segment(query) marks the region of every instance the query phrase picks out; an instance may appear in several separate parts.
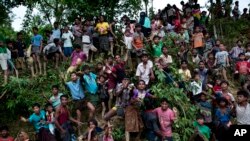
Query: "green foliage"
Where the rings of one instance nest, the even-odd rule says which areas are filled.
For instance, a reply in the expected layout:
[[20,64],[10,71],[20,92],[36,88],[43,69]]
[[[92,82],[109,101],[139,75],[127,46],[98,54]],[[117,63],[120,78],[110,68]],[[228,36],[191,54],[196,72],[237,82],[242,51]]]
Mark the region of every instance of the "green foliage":
[[119,128],[115,128],[112,133],[113,137],[115,141],[122,141],[125,137],[125,133],[124,135],[125,131],[125,128],[123,127],[117,127]]

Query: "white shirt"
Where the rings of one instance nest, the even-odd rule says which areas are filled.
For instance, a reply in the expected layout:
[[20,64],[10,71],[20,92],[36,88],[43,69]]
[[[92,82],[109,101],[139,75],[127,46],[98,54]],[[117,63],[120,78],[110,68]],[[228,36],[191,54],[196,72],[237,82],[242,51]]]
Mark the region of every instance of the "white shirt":
[[191,83],[191,88],[193,95],[197,95],[201,93],[202,91],[202,82],[200,81],[199,83],[195,81],[194,81],[192,82]]
[[124,36],[124,41],[127,48],[128,49],[132,49],[132,45],[133,37],[130,37]]
[[11,52],[7,47],[7,59],[10,60],[11,58]]
[[137,76],[139,76],[140,80],[144,80],[147,86],[147,83],[148,85],[150,79],[149,74],[150,76],[150,71],[153,67],[153,65],[152,61],[148,60],[148,61],[145,67],[144,66],[142,62],[137,66],[136,75]]
[[55,39],[56,38],[60,39],[61,33],[60,29],[53,29],[52,31],[52,35]]
[[171,64],[173,61],[171,55],[168,55],[167,57],[163,54],[159,57],[162,58],[164,63]]
[[47,55],[49,53],[53,53],[58,51],[61,52],[62,52],[61,47],[60,46],[56,46],[55,43],[51,43],[47,45],[46,45],[43,50],[43,53],[46,53],[47,51]]
[[75,39],[74,38],[74,37],[72,33],[73,32],[68,31],[68,33],[66,33],[66,32],[62,34],[62,39],[67,39],[62,41],[64,41],[64,47],[72,47],[73,46],[72,43],[71,38]]
[[246,107],[241,106],[240,107],[237,103],[236,108],[237,124],[240,125],[244,125],[242,124],[246,125],[250,125],[250,104],[248,103]]

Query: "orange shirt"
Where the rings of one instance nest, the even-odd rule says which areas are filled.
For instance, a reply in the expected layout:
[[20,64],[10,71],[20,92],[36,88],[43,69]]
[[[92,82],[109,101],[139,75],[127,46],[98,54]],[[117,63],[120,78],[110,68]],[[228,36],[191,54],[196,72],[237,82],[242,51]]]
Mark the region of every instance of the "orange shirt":
[[203,37],[204,39],[203,33],[194,33],[192,37],[193,43],[193,47],[196,48],[203,47]]

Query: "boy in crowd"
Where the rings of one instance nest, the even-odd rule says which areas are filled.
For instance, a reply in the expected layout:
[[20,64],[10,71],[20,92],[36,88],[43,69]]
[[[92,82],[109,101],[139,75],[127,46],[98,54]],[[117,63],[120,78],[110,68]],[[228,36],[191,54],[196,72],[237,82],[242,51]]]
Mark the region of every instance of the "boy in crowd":
[[194,49],[196,49],[199,55],[203,55],[204,42],[204,38],[203,34],[200,29],[201,28],[197,26],[196,28],[195,26],[195,32],[192,36],[193,46]]
[[0,135],[0,141],[14,141],[14,138],[9,135],[9,128],[7,126],[3,126],[1,127],[0,128],[0,133],[1,137]]
[[236,111],[237,123],[239,125],[250,125],[250,104],[248,102],[249,95],[248,94],[246,91],[242,91],[242,90],[237,92],[237,100],[238,100],[234,107],[236,108],[234,110]]
[[51,104],[52,104],[53,108],[56,109],[59,107],[60,103],[60,98],[63,94],[64,93],[59,93],[59,89],[58,85],[53,85],[52,87],[52,91],[53,97],[52,95],[49,99],[44,95],[43,95],[46,100]]
[[16,68],[18,69],[20,69],[24,70],[25,68],[24,51],[25,53],[26,46],[25,42],[23,40],[23,36],[22,32],[18,32],[17,35],[17,40],[15,44],[14,45],[14,50],[18,51],[17,52],[17,56],[18,54],[16,61]]
[[[33,32],[34,36],[31,38],[32,48],[32,55],[34,62],[36,73],[37,75],[39,71],[39,73],[41,76],[42,72],[42,66],[40,58],[41,53],[43,49],[43,37],[39,34],[38,33],[38,29],[37,27],[33,27]],[[38,69],[39,66],[39,70]]]
[[67,26],[65,26],[64,29],[64,34],[63,32],[61,39],[62,37],[63,44],[63,48],[64,54],[66,57],[70,57],[73,51],[73,46],[72,42],[74,39],[74,37],[71,31],[69,31],[69,27]]
[[161,107],[156,108],[154,111],[156,114],[160,124],[160,130],[162,134],[162,140],[164,140],[173,141],[172,132],[172,126],[174,122],[177,118],[176,116],[177,112],[174,108],[174,110],[170,109],[168,100],[165,98],[164,97],[161,101]]
[[239,61],[236,63],[235,74],[239,74],[241,84],[244,84],[247,77],[245,77],[249,74],[250,64],[249,62],[245,60],[245,55],[244,53],[240,53],[239,56]]
[[4,41],[1,37],[0,39],[0,63],[1,67],[4,72],[4,81],[3,85],[7,84],[8,77],[8,73],[7,60],[8,57],[7,48],[8,47],[4,46]]

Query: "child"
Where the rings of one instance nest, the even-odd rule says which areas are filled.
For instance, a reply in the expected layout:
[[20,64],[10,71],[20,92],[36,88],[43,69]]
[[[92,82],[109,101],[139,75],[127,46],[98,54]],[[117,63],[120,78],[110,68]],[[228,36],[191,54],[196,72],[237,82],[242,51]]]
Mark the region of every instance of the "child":
[[228,87],[229,83],[226,81],[222,81],[220,85],[221,87],[221,92],[217,93],[216,94],[217,98],[225,98],[226,99],[229,106],[230,107],[232,108],[233,104],[234,106],[235,99],[233,95],[229,92]]
[[14,140],[17,141],[31,141],[29,138],[29,136],[26,132],[22,131],[18,134],[18,137]]
[[[70,57],[73,51],[73,47],[72,42],[74,39],[74,37],[71,31],[69,31],[68,26],[65,26],[64,29],[64,33],[62,34],[63,48],[64,54],[66,57]],[[79,46],[81,47],[80,44]]]
[[158,118],[160,124],[160,128],[162,135],[162,140],[164,140],[173,141],[172,132],[172,126],[174,122],[177,118],[176,116],[177,112],[174,108],[174,110],[170,109],[168,100],[165,98],[164,97],[161,101],[161,107],[156,108],[154,111],[156,114]]
[[183,60],[181,63],[181,67],[178,71],[181,76],[182,80],[182,81],[187,82],[191,79],[191,75],[190,71],[187,67],[187,61]]
[[0,129],[0,141],[14,141],[14,138],[9,135],[9,128],[6,126],[1,126]]
[[228,80],[227,77],[226,67],[227,67],[231,66],[229,64],[228,52],[226,50],[225,46],[222,44],[220,44],[220,51],[216,53],[215,58],[214,68],[216,66],[220,68],[221,70],[222,68],[222,73],[224,80],[228,81],[226,80]]
[[32,106],[34,113],[27,119],[23,117],[21,117],[21,121],[26,122],[30,122],[34,126],[37,136],[38,140],[42,140],[40,141],[46,140],[51,141],[55,141],[55,140],[54,136],[50,133],[49,128],[47,123],[46,125],[46,114],[44,110],[40,110],[40,104],[36,103]]
[[153,37],[153,43],[154,41],[153,46],[153,56],[156,57],[160,57],[162,53],[162,51],[161,51],[163,46],[163,42],[161,40],[160,42],[160,37],[156,35]]
[[197,50],[193,49],[192,52],[192,62],[196,65],[200,64],[199,63],[202,59],[201,54],[200,56],[197,52]]
[[200,94],[202,91],[202,83],[199,73],[195,73],[194,76],[194,81],[192,82],[191,83],[190,89],[192,93],[192,98],[194,102],[198,102],[200,95]]
[[8,56],[7,47],[4,46],[4,43],[2,37],[0,40],[0,63],[1,67],[4,72],[4,81],[3,85],[6,85],[7,84],[8,76],[8,72],[7,68],[8,70],[7,62]]
[[124,35],[124,42],[126,46],[126,49],[131,50],[132,50],[132,47],[133,35],[130,31],[130,27],[129,29],[126,29]]
[[235,64],[235,62],[239,60],[238,59],[240,53],[244,53],[245,52],[245,48],[242,46],[242,42],[243,41],[239,40],[236,42],[237,46],[235,47],[233,47],[229,53]]
[[50,96],[49,103],[51,103],[54,109],[57,109],[60,105],[60,98],[63,94],[64,93],[59,93],[59,89],[58,85],[53,85],[52,88],[52,92],[53,96],[51,98]]
[[180,59],[180,61],[185,61],[183,60],[187,61],[187,60],[189,49],[186,49],[184,45],[182,45],[181,44],[180,49],[177,54]]
[[212,70],[214,67],[215,59],[213,53],[209,53],[207,58],[206,63],[208,67],[209,70]]
[[143,42],[144,40],[144,35],[141,31],[141,26],[138,22],[138,24],[136,24],[135,28],[135,32],[133,36],[133,38],[132,45],[134,49],[136,54],[137,54],[138,57],[140,57],[144,48]]
[[107,107],[109,98],[108,94],[107,85],[107,83],[105,77],[102,75],[101,74],[98,78],[98,82],[97,80],[98,86],[98,90],[97,92],[101,101],[102,107],[102,116],[103,118],[107,109],[108,111],[108,105]]
[[222,91],[221,87],[220,83],[221,85],[221,80],[220,79],[216,79],[215,84],[213,87],[213,92],[216,93],[217,93]]
[[92,119],[88,121],[88,129],[86,133],[84,133],[83,138],[84,139],[87,141],[98,141],[99,135],[102,131],[102,129],[98,127],[98,124],[96,120],[94,119]]
[[163,61],[166,65],[167,63],[167,67],[168,66],[173,63],[172,56],[168,54],[168,48],[165,46],[163,46],[161,52],[162,50],[162,55],[160,57]]
[[224,139],[226,135],[226,131],[229,127],[231,124],[230,120],[231,118],[231,111],[228,107],[228,102],[225,98],[221,98],[218,100],[218,104],[219,106],[215,111],[215,120],[214,120],[216,128],[216,138],[219,140],[224,140]]
[[91,44],[91,39],[89,35],[88,34],[87,30],[83,30],[82,41],[83,45],[83,49],[84,55],[85,53],[88,61],[89,59],[89,50],[91,50],[95,52],[98,50],[93,46],[92,42]]
[[18,71],[15,66],[12,60],[14,54],[14,56],[16,56],[16,52],[14,52],[13,47],[13,42],[12,41],[8,41],[7,44],[8,49],[7,47],[8,58],[7,61],[9,68],[8,67],[9,71],[10,71],[14,70],[17,78],[18,78]]
[[204,120],[205,124],[209,126],[209,127],[213,126],[211,125],[212,121],[212,107],[213,109],[211,101],[207,100],[207,96],[206,98],[207,94],[204,92],[203,91],[200,95],[200,101],[198,103],[198,107],[200,108],[200,112],[204,118]]
[[195,27],[195,31],[193,35],[192,36],[193,45],[193,49],[196,49],[198,53],[198,54],[202,56],[203,54],[204,38],[203,34],[200,30],[200,27],[196,26],[198,27]]
[[81,49],[81,46],[77,44],[74,44],[74,46],[75,50],[73,52],[71,56],[71,64],[67,71],[67,75],[68,74],[77,70],[83,63],[86,59],[86,55],[84,53]]
[[104,130],[104,134],[101,139],[103,141],[114,141],[112,134],[112,127],[109,125],[105,125]]
[[237,94],[237,98],[238,100],[236,105],[235,106],[237,120],[237,124],[240,125],[250,125],[250,117],[249,119],[250,113],[250,104],[248,102],[248,98],[249,96],[247,92],[245,91],[238,91]]
[[[36,74],[38,74],[38,70],[40,75],[42,74],[42,66],[40,58],[40,54],[42,53],[43,47],[43,37],[39,34],[38,33],[38,29],[37,27],[33,27],[33,33],[34,35],[31,40],[32,46],[32,56],[35,64],[34,64],[35,66]],[[39,66],[39,70],[38,69]]]
[[210,53],[212,49],[214,44],[214,41],[208,32],[207,34],[206,32],[205,37],[205,43],[204,56],[207,60],[208,56],[209,52]]
[[239,59],[241,59],[236,63],[235,74],[239,74],[240,82],[242,84],[244,84],[246,80],[246,76],[249,75],[250,67],[250,63],[246,61],[245,60],[245,55],[244,53],[240,53],[239,55]]
[[48,103],[45,105],[46,111],[46,123],[47,123],[49,127],[48,127],[50,131],[50,133],[54,135],[55,133],[55,127],[54,123],[55,117],[55,113],[54,113],[52,104]]
[[65,58],[65,57],[62,51],[60,44],[60,40],[56,38],[54,38],[52,43],[50,43],[44,47],[43,52],[45,56],[44,57],[44,75],[48,74],[47,73],[47,67],[48,59],[55,59],[55,68],[57,69],[58,67],[60,55],[64,58]]
[[96,74],[95,74],[91,72],[90,71],[90,67],[86,65],[85,64],[82,68],[82,69],[84,73],[83,77],[83,81],[85,88],[86,92],[89,94],[89,98],[91,103],[95,105],[93,106],[97,106],[99,100],[98,99],[98,95],[96,93],[98,89],[97,83],[96,80],[97,77]]
[[18,54],[16,62],[16,68],[19,69],[21,68],[23,71],[25,68],[24,51],[26,47],[26,45],[23,40],[22,32],[18,32],[17,35],[17,40],[14,46],[14,50],[17,50],[17,56]]
[[204,118],[202,116],[198,116],[197,118],[197,122],[196,120],[193,124],[196,129],[197,133],[197,135],[201,137],[203,140],[204,141],[209,141],[210,139],[211,130],[210,129],[208,126],[204,125]]

